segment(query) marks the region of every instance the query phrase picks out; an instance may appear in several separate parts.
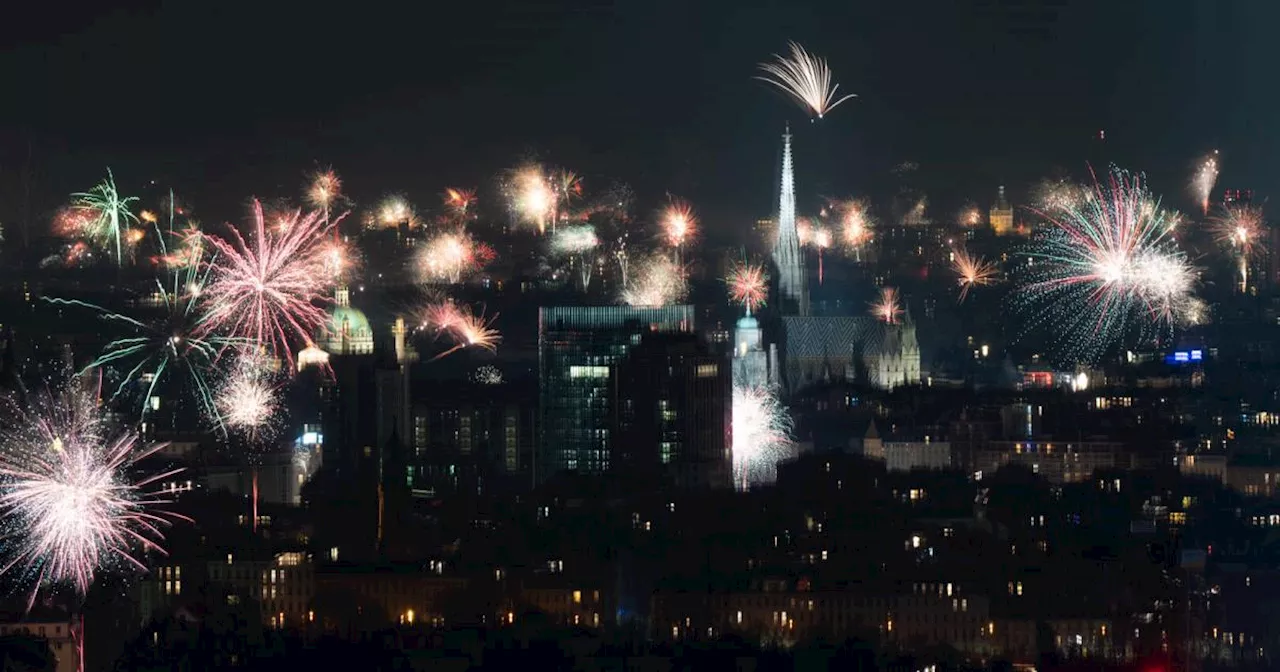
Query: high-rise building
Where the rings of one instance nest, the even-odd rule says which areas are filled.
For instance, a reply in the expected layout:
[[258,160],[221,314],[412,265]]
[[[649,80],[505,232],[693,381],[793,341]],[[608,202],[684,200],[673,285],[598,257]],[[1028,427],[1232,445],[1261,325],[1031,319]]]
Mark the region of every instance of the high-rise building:
[[1003,236],[1013,232],[1013,208],[1007,199],[1005,193],[1005,188],[1002,184],[998,190],[997,199],[990,209],[989,214],[990,224],[994,233]]
[[611,433],[612,414],[610,381],[614,368],[648,332],[693,332],[695,311],[691,305],[657,307],[612,306],[544,307],[539,311],[539,443],[533,466],[534,480],[540,482],[561,471],[600,473],[610,469],[614,443]]
[[731,484],[731,462],[727,437],[730,423],[731,375],[728,358],[716,351],[699,336],[691,333],[650,333],[614,368],[612,378],[612,431],[615,437],[613,467],[631,474],[652,474],[658,481],[686,488],[727,487]]
[[783,152],[781,170],[781,183],[776,237],[772,255],[777,274],[779,303],[784,312],[803,315],[808,313],[807,278],[796,225],[796,203],[794,173],[792,160],[791,137],[788,126],[783,136]]

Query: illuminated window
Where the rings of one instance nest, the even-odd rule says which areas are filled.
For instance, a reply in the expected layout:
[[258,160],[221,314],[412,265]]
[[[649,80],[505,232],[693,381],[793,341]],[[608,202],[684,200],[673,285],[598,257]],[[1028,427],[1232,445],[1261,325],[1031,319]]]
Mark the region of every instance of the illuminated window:
[[574,590],[572,594],[573,604],[580,604],[582,600],[582,594],[580,590]]
[[718,373],[718,365],[714,363],[709,364],[699,364],[696,368],[696,376],[702,378],[715,377]]

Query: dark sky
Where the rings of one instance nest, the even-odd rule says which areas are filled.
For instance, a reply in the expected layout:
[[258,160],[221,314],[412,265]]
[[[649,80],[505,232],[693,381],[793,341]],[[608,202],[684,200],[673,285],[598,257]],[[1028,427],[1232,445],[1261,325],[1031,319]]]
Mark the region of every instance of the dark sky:
[[[844,0],[838,2],[646,0],[570,3],[481,1],[441,3],[137,2],[110,11],[40,2],[26,20],[1,24],[0,80],[7,88],[0,109],[0,221],[14,217],[14,180],[31,146],[37,170],[33,208],[47,210],[68,192],[87,187],[111,164],[124,190],[152,179],[173,184],[208,217],[235,217],[245,196],[296,195],[306,172],[321,164],[337,167],[356,202],[370,203],[386,192],[401,191],[428,205],[445,186],[478,186],[491,203],[496,173],[532,155],[587,175],[588,187],[616,178],[632,183],[642,204],[657,205],[666,190],[693,200],[710,227],[733,228],[770,207],[779,131],[787,119],[796,127],[801,204],[822,194],[887,196],[894,185],[888,169],[906,159],[920,163],[918,179],[939,204],[989,200],[996,184],[1007,182],[1015,195],[1056,165],[1081,174],[1086,160],[1111,160],[1148,173],[1159,191],[1183,204],[1185,179],[1194,158],[1215,147],[1224,153],[1223,185],[1252,187],[1265,195],[1280,173],[1272,160],[1280,149],[1275,80],[1280,4],[1265,0]],[[753,77],[755,64],[784,49],[789,38],[828,58],[842,89],[861,94],[817,124]]]

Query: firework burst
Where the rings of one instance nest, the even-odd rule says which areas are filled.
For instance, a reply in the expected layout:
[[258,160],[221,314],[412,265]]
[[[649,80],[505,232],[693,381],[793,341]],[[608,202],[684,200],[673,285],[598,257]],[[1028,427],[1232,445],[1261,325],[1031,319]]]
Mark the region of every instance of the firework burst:
[[328,222],[331,205],[342,197],[342,183],[339,177],[332,169],[328,169],[311,175],[310,184],[306,193],[307,202],[313,207],[323,212],[324,221]]
[[961,289],[959,299],[962,303],[971,287],[987,285],[993,282],[998,271],[995,265],[978,256],[973,256],[961,247],[952,251],[952,267],[957,276],[957,281]]
[[1020,270],[1025,277],[1018,299],[1031,316],[1027,327],[1048,326],[1057,336],[1057,344],[1063,357],[1091,362],[1133,330],[1148,338],[1194,315],[1196,273],[1169,235],[1168,214],[1145,188],[1141,178],[1114,168],[1106,182],[1096,180],[1092,194],[1058,217],[1047,215],[1054,226],[1043,233],[1028,251],[1028,265]]
[[1088,188],[1065,179],[1045,178],[1033,189],[1033,199],[1037,204],[1038,210],[1046,216],[1053,216],[1073,210],[1093,196]]
[[475,190],[470,190],[458,188],[446,188],[443,198],[444,204],[450,215],[451,220],[458,223],[464,222],[472,217],[472,213],[477,201]]
[[1243,256],[1250,256],[1254,250],[1254,246],[1262,231],[1264,220],[1262,208],[1248,206],[1224,207],[1222,214],[1212,220],[1212,229],[1219,243]]
[[687,296],[689,289],[684,269],[672,260],[662,255],[655,255],[646,259],[637,270],[630,284],[624,289],[620,298],[623,303],[634,306],[651,306],[655,307],[673,304],[683,300]]
[[436,234],[424,243],[417,254],[416,265],[420,279],[425,283],[440,282],[451,284],[459,284],[467,274],[477,271],[493,259],[492,250],[486,246],[477,242],[464,230]]
[[856,97],[856,93],[837,98],[838,84],[832,83],[832,74],[825,60],[809,53],[797,43],[790,42],[790,58],[774,54],[775,62],[759,64],[759,68],[764,74],[755,78],[777,87],[790,96],[802,107],[820,119],[845,100]]
[[766,303],[768,292],[768,283],[769,277],[763,265],[755,264],[739,263],[732,268],[729,275],[726,279],[731,300],[744,306],[748,314]]
[[249,354],[240,357],[217,391],[215,399],[221,425],[230,430],[251,440],[265,437],[273,427],[273,421],[280,409],[276,384],[263,357]]
[[198,333],[203,336],[215,333],[229,334],[268,348],[276,356],[293,365],[292,343],[307,342],[327,317],[319,305],[325,298],[323,291],[331,276],[326,270],[331,261],[326,252],[326,234],[337,222],[325,222],[318,213],[302,214],[296,210],[282,233],[268,232],[260,203],[255,200],[252,211],[253,228],[247,241],[236,228],[230,227],[231,237],[204,236],[216,254],[210,265],[211,278],[203,293],[206,316]]
[[738,384],[733,387],[731,418],[732,446],[731,450],[735,483],[743,490],[754,484],[771,482],[776,476],[776,464],[790,455],[792,450],[790,417],[782,407],[773,388]]
[[881,322],[888,324],[897,324],[903,312],[897,288],[885,287],[880,290],[877,300],[870,305],[869,313]]
[[678,250],[691,239],[695,232],[697,220],[690,205],[679,199],[673,199],[669,206],[663,211],[661,218],[661,226],[664,238],[668,245]]
[[95,311],[105,321],[126,327],[131,334],[109,342],[102,353],[87,366],[85,371],[120,365],[129,367],[111,398],[120,397],[130,385],[146,381],[145,393],[140,395],[141,413],[145,417],[155,390],[173,373],[190,383],[206,414],[215,416],[211,388],[207,376],[220,352],[246,343],[241,339],[203,330],[201,324],[205,318],[202,297],[209,273],[208,267],[202,264],[203,246],[199,235],[186,237],[183,255],[170,255],[164,242],[166,237],[157,232],[161,247],[161,258],[177,256],[186,263],[169,267],[167,277],[156,277],[154,291],[141,302],[139,315],[129,315],[77,300],[49,299],[52,303],[83,307]]
[[376,211],[368,221],[370,228],[382,227],[387,228],[394,228],[404,225],[410,228],[416,228],[418,224],[416,212],[407,199],[399,195],[391,195],[383,198]]
[[1218,152],[1216,150],[1211,154],[1198,161],[1190,182],[1190,189],[1197,202],[1201,207],[1203,215],[1208,213],[1211,195],[1219,174]]
[[131,206],[139,200],[135,197],[122,197],[117,189],[112,171],[108,169],[107,178],[87,192],[73,193],[73,208],[87,215],[82,232],[89,241],[101,248],[110,249],[114,242],[115,258],[118,265],[123,264],[123,244],[126,240],[128,225],[139,221],[131,210]]
[[163,552],[161,529],[181,517],[162,509],[169,501],[150,491],[152,485],[181,471],[176,469],[134,482],[129,475],[137,462],[164,446],[140,448],[135,434],[111,432],[90,395],[70,389],[56,396],[44,395],[25,408],[14,404],[13,421],[0,432],[0,506],[6,525],[5,559],[0,574],[18,573],[33,586],[28,602],[30,608],[41,586],[69,585],[82,597],[99,571],[119,566],[147,569],[134,554],[137,550]]
[[868,202],[861,200],[847,200],[830,205],[831,209],[835,212],[838,218],[841,241],[848,248],[857,254],[873,238],[874,221],[870,213],[870,208]]
[[548,223],[554,228],[557,220],[558,191],[552,185],[552,180],[546,176],[541,166],[531,165],[517,169],[512,175],[506,187],[509,207],[521,220],[537,227],[539,233],[545,233]]

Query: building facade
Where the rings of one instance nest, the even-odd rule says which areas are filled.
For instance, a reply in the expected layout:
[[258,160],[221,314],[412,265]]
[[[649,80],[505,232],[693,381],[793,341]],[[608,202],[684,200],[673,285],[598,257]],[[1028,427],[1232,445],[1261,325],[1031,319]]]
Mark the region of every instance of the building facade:
[[600,473],[610,469],[613,454],[614,438],[611,434],[613,415],[610,381],[614,369],[648,332],[693,332],[695,308],[685,305],[657,307],[612,306],[542,307],[539,313],[539,443],[533,466],[534,482],[540,482],[561,471]]

